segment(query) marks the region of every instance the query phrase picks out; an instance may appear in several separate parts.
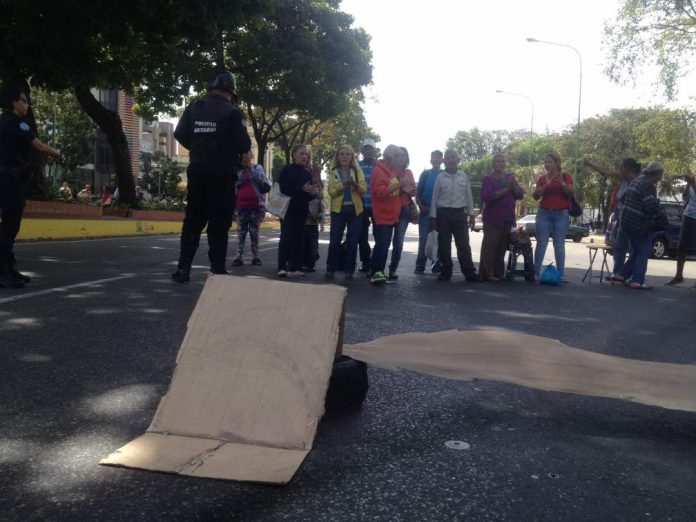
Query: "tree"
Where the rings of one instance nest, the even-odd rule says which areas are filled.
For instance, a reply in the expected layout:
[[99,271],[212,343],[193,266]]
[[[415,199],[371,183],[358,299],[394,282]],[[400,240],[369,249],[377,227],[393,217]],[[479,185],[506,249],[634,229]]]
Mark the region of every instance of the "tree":
[[141,154],[140,160],[142,176],[142,185],[146,188],[150,188],[157,196],[164,195],[172,197],[177,197],[178,191],[178,186],[181,181],[181,177],[182,167],[175,161],[168,157],[161,151],[157,151],[153,153],[145,152]]
[[364,30],[352,26],[354,18],[338,9],[339,0],[288,0],[272,2],[264,15],[250,18],[244,32],[227,43],[226,52],[233,70],[239,73],[239,90],[259,148],[259,157],[263,155],[269,143],[279,141],[286,135],[315,121],[327,121],[349,108],[356,91],[371,81],[372,70],[369,37]]
[[467,131],[458,131],[455,136],[447,141],[447,147],[456,150],[462,162],[465,163],[481,158],[486,155],[504,151],[513,141],[528,137],[529,132],[525,130],[511,131],[500,130],[482,131],[475,127]]
[[[357,153],[360,149],[360,145],[365,138],[371,138],[379,142],[379,136],[367,124],[362,106],[363,96],[361,91],[354,91],[350,96],[347,108],[334,117],[323,120],[309,120],[299,125],[294,125],[298,117],[287,117],[291,120],[287,123],[283,120],[278,122],[280,128],[278,143],[285,156],[285,162],[289,164],[291,149],[295,144],[304,143],[311,147],[313,164],[318,168],[322,169],[329,164],[338,146],[349,143]],[[285,132],[283,127],[292,127],[293,131]]]
[[[0,75],[4,80],[20,82],[29,90],[26,78],[32,78],[32,84],[55,90],[72,89],[82,107],[107,136],[114,152],[121,201],[135,205],[134,188],[127,141],[118,115],[102,106],[91,92],[91,88],[120,89],[135,96],[137,113],[150,120],[157,112],[174,113],[177,103],[192,90],[203,92],[216,69],[227,67],[238,73],[240,92],[248,104],[248,112],[262,154],[268,142],[277,138],[270,131],[281,116],[292,110],[310,114],[314,119],[338,114],[351,90],[369,82],[371,78],[369,38],[362,30],[351,27],[353,17],[338,11],[338,0],[205,0],[197,3],[180,0],[153,0],[149,2],[98,0],[86,3],[75,0],[35,3],[27,10],[25,1],[3,0],[0,4],[0,17],[3,21],[3,37],[0,41]],[[80,27],[79,37],[66,37],[65,27]],[[258,110],[271,115],[258,121]]]
[[662,87],[667,98],[673,100],[678,92],[677,85],[678,80],[691,69],[696,49],[696,4],[691,0],[623,0],[615,19],[605,24],[605,43],[608,49],[609,62],[605,70],[606,74],[616,83],[624,83],[628,80],[635,84],[635,79],[646,64],[655,65],[659,70],[658,82]]
[[53,147],[61,150],[62,156],[59,164],[68,171],[72,172],[79,166],[93,161],[93,149],[96,129],[92,120],[84,113],[73,94],[69,91],[51,92],[41,88],[33,88],[33,109],[39,138]]

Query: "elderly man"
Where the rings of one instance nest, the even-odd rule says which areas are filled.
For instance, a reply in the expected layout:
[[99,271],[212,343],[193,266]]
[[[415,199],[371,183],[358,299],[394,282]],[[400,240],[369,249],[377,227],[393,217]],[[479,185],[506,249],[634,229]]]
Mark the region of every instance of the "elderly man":
[[430,208],[431,226],[438,231],[438,256],[442,266],[442,271],[437,280],[442,281],[449,281],[452,275],[451,241],[453,236],[457,250],[457,255],[461,270],[467,282],[481,282],[473,262],[469,239],[468,229],[474,227],[475,223],[474,203],[468,176],[463,172],[458,170],[459,160],[456,150],[448,149],[444,155],[445,171],[439,174],[435,182]]
[[656,191],[656,185],[663,176],[664,168],[661,163],[654,161],[649,163],[641,174],[629,187],[622,197],[623,208],[619,223],[619,240],[627,241],[633,249],[633,253],[615,278],[621,281],[626,281],[631,289],[651,289],[644,282],[651,249],[651,228],[663,219]]
[[369,242],[369,231],[371,220],[374,227],[374,220],[372,216],[372,197],[369,189],[371,181],[371,175],[376,163],[376,142],[372,139],[368,138],[363,141],[361,150],[363,158],[359,163],[364,175],[368,190],[363,196],[364,210],[362,214],[362,219],[360,235],[358,244],[361,263],[361,267],[359,271],[370,275],[371,249]]

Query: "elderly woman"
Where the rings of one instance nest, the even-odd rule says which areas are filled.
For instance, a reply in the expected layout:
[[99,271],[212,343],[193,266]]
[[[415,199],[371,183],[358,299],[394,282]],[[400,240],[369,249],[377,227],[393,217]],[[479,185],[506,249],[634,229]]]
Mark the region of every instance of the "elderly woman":
[[341,244],[344,233],[347,227],[345,269],[345,279],[352,279],[355,269],[357,248],[362,225],[362,214],[364,209],[362,196],[367,190],[364,175],[355,157],[353,149],[348,145],[342,145],[337,150],[334,156],[328,176],[328,191],[331,198],[331,219],[330,240],[327,260],[326,279],[332,279],[338,267],[341,253]]
[[252,256],[251,265],[261,265],[262,263],[259,257],[259,228],[265,217],[266,200],[265,195],[271,187],[262,166],[252,164],[253,153],[249,151],[242,155],[242,168],[239,172],[237,181],[235,185],[236,198],[235,202],[238,227],[237,234],[238,243],[237,248],[237,257],[232,261],[231,267],[244,266],[243,255],[247,234],[250,238]]
[[628,188],[622,197],[623,206],[619,220],[619,241],[627,241],[633,250],[629,258],[618,273],[617,279],[626,282],[631,289],[651,289],[645,283],[645,276],[652,246],[650,233],[654,227],[659,225],[661,220],[667,220],[662,216],[656,189],[656,185],[663,176],[664,169],[661,163],[654,161],[648,164],[640,175]]
[[496,154],[493,158],[493,172],[484,178],[481,190],[481,197],[484,204],[483,217],[483,238],[480,257],[479,274],[486,282],[501,282],[505,276],[505,255],[509,242],[511,229],[515,224],[515,201],[523,198],[524,192],[511,173],[505,171],[506,162],[504,154]]
[[401,151],[398,168],[398,176],[400,183],[399,200],[400,198],[400,211],[399,220],[394,230],[391,258],[389,269],[388,281],[392,282],[398,279],[396,272],[398,268],[402,254],[405,235],[410,221],[410,207],[413,197],[416,193],[417,188],[412,171],[408,168],[410,161],[408,152],[406,148],[400,147]]
[[565,239],[569,224],[569,213],[570,197],[574,194],[573,179],[569,173],[562,173],[560,156],[555,153],[547,153],[544,159],[545,174],[539,177],[532,197],[539,202],[539,208],[536,215],[536,225],[535,234],[537,243],[534,255],[535,275],[538,281],[548,244],[549,236],[553,236],[553,242],[556,265],[561,275],[561,282],[568,283],[565,273]]
[[401,204],[400,193],[402,186],[402,182],[399,178],[398,171],[400,164],[402,152],[398,146],[391,144],[384,149],[383,160],[378,160],[371,175],[370,192],[372,196],[373,230],[375,241],[371,262],[371,284],[380,285],[387,281],[384,271],[387,260],[389,247],[395,226],[398,224],[401,211]]
[[306,275],[300,269],[302,260],[304,233],[309,201],[312,199],[317,190],[316,186],[312,184],[311,174],[306,169],[309,155],[307,147],[300,143],[292,148],[292,164],[285,166],[280,173],[278,181],[281,193],[291,197],[285,217],[281,221],[281,231],[278,252],[278,277],[298,277]]

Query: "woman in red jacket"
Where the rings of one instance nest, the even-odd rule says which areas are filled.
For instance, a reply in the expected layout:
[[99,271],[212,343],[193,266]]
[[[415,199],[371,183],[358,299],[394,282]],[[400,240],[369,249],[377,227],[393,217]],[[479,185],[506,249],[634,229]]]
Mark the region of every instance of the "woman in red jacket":
[[387,260],[389,247],[395,226],[399,221],[401,209],[400,192],[402,184],[398,176],[398,169],[402,151],[397,145],[389,144],[384,151],[382,160],[378,161],[372,173],[370,184],[370,192],[372,196],[372,208],[374,225],[373,232],[375,243],[371,263],[371,284],[380,285],[388,281],[384,273]]
[[412,171],[408,168],[410,161],[407,149],[403,147],[400,147],[401,152],[398,170],[398,176],[400,183],[399,200],[400,198],[400,213],[398,222],[395,227],[393,237],[391,259],[389,267],[389,274],[387,280],[394,283],[398,278],[396,272],[398,268],[402,254],[405,235],[410,221],[410,206],[412,201],[412,197],[416,194],[416,185]]

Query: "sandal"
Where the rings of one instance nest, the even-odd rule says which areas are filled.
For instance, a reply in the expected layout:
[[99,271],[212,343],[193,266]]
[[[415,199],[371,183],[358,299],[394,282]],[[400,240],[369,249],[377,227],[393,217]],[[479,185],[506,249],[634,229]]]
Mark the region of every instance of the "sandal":
[[632,289],[645,290],[651,290],[654,289],[650,286],[644,284],[640,284],[635,282],[628,283],[628,287]]
[[610,278],[611,281],[618,282],[624,282],[625,280],[623,277],[617,274],[613,274]]

